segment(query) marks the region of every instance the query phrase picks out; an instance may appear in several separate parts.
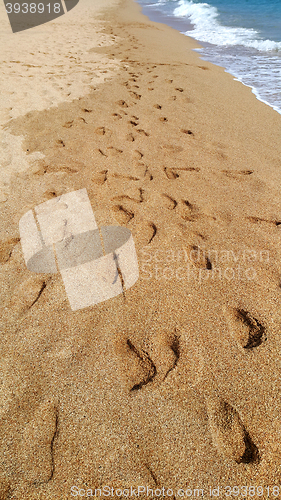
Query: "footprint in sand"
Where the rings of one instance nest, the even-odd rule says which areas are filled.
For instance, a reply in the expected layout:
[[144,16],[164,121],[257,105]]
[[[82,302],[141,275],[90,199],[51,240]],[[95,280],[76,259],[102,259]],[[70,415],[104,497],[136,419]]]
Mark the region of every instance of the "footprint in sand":
[[166,194],[162,194],[163,204],[164,207],[169,210],[173,210],[175,209],[177,205],[177,201],[170,196]]
[[116,346],[118,356],[119,354],[120,363],[127,387],[131,393],[135,393],[154,383],[161,383],[165,381],[172,370],[176,369],[180,354],[180,342],[179,335],[175,331],[169,335],[162,333],[155,336],[150,344],[146,346],[137,346],[132,340],[128,339],[125,344]]
[[169,180],[174,180],[180,177],[180,173],[183,172],[200,172],[200,168],[198,167],[187,167],[183,168],[175,167],[164,167],[164,169],[163,169],[166,176]]
[[112,201],[117,200],[119,201],[126,200],[132,201],[138,203],[142,203],[144,200],[143,196],[144,192],[142,188],[138,188],[137,193],[135,197],[130,196],[126,194],[124,194],[117,196],[114,197]]
[[164,166],[164,171],[167,178],[167,179],[171,180],[175,180],[175,179],[179,178],[179,174],[176,171],[176,169],[165,167]]
[[181,129],[181,132],[185,134],[194,136],[194,133],[189,129]]
[[181,200],[181,201],[178,206],[178,210],[177,211],[181,217],[184,221],[193,222],[199,218],[200,214],[199,208],[194,204],[191,203],[187,200]]
[[208,416],[210,430],[213,442],[221,456],[234,461],[239,464],[243,463],[247,464],[259,462],[259,451],[245,428],[237,411],[229,404],[218,397],[214,390],[211,394],[209,390],[209,394],[205,394],[205,398]]
[[[248,176],[252,174],[253,174],[254,171],[252,170],[243,170],[239,171],[227,170],[223,170],[222,173],[223,173],[227,176],[236,179],[240,179],[244,176]],[[222,152],[221,155],[225,156]]]
[[140,100],[142,96],[141,95],[136,93],[136,92],[131,91],[130,94],[134,99],[139,100]]
[[129,121],[128,123],[134,127],[138,126],[139,125],[138,120],[139,122],[139,118],[133,115]]
[[260,223],[265,223],[270,224],[277,227],[281,225],[281,221],[277,220],[273,220],[267,219],[262,218],[253,216],[248,216],[247,219],[252,222],[257,224]]
[[128,224],[134,217],[134,212],[127,208],[121,204],[115,205],[113,209],[115,213],[115,218],[119,224]]
[[266,329],[264,325],[248,311],[246,309],[238,308],[236,309],[231,309],[225,310],[225,315],[228,321],[230,328],[231,333],[236,341],[239,347],[243,349],[244,352],[251,352],[256,348],[262,345],[267,339]]
[[128,108],[129,107],[127,103],[125,102],[127,101],[121,100],[120,100],[115,103],[124,108]]
[[149,170],[147,166],[145,172],[144,177],[145,177],[150,181],[154,180],[153,179],[153,176]]
[[207,252],[202,250],[201,248],[196,245],[190,245],[188,249],[188,254],[191,264],[197,268],[202,269],[211,270],[212,268],[212,264],[208,256],[207,257]]
[[146,246],[149,245],[153,242],[155,237],[157,233],[157,229],[156,225],[152,222],[146,221],[139,221],[135,226],[133,230],[133,234],[135,243],[139,249],[141,249]]
[[52,479],[54,472],[54,445],[58,430],[58,412],[55,404],[48,401],[41,405],[35,413],[33,418],[26,426],[23,432],[22,440],[23,462],[22,466],[25,476],[29,483],[38,484],[46,483]]
[[149,132],[148,134],[145,130],[141,129],[136,129],[137,132],[141,135],[143,135],[147,137],[149,136]]
[[135,150],[132,154],[133,159],[140,160],[142,159],[144,155],[139,150]]
[[35,276],[37,277],[32,277],[23,282],[14,292],[12,296],[8,301],[7,306],[10,311],[10,315],[13,320],[19,319],[26,314],[34,307],[43,296],[48,283],[51,278],[44,278],[41,276]]
[[109,135],[110,133],[110,131],[109,130],[102,126],[103,127],[98,127],[95,129],[95,133],[99,135],[105,135],[105,134]]
[[116,148],[112,146],[111,146],[107,148],[108,154],[110,156],[117,156],[123,153],[123,150]]
[[98,185],[102,185],[107,181],[108,171],[109,170],[103,170],[99,172],[98,172],[92,177],[92,181],[96,184]]
[[66,128],[71,128],[73,125],[74,121],[70,121],[68,122],[67,122],[62,126]]
[[128,175],[121,174],[117,173],[113,173],[112,176],[113,177],[122,179],[126,179],[132,181],[138,181],[141,179],[138,177],[136,177]]
[[20,239],[21,238],[14,237],[16,238],[12,238],[0,242],[0,264],[4,264],[9,261],[10,257],[11,258],[14,247],[19,243]]
[[134,142],[135,140],[134,136],[132,135],[134,134],[128,134],[126,137],[126,141],[130,142]]

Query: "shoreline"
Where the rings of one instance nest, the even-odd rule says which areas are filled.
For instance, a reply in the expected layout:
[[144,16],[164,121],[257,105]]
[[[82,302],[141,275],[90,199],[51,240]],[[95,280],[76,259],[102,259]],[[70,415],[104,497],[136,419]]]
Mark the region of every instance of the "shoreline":
[[[124,0],[103,15],[103,40],[112,39],[113,45],[90,48],[89,54],[102,56],[105,64],[118,66],[112,77],[71,102],[59,102],[55,108],[34,110],[10,120],[6,130],[15,137],[23,137],[23,150],[29,157],[40,154],[31,168],[12,177],[8,200],[2,204],[0,245],[2,358],[1,433],[0,495],[5,499],[46,500],[71,497],[72,485],[85,491],[104,487],[127,488],[204,489],[237,485],[264,486],[280,484],[280,337],[281,211],[280,194],[281,120],[272,109],[258,101],[250,90],[220,68],[202,60],[193,49],[198,46],[194,40],[165,25],[151,22],[140,11],[141,7],[130,0]],[[115,298],[75,312],[71,311],[60,274],[35,274],[26,269],[19,239],[18,221],[27,211],[48,200],[86,187],[98,226],[116,225],[128,227],[133,235],[141,274],[136,284]],[[186,278],[180,268],[190,270],[192,280]]]
[[202,61],[208,61],[215,65],[221,67],[235,79],[247,87],[251,88],[253,93],[259,101],[266,104],[279,114],[281,114],[281,108],[275,104],[270,102],[260,94],[260,88],[252,83],[248,83],[244,82],[244,76],[238,71],[233,71],[233,68],[227,68],[226,61],[222,60],[222,62],[216,62],[212,56],[212,51],[208,53],[200,55],[200,50],[209,49],[213,46],[207,42],[204,42],[188,33],[188,32],[192,33],[192,29],[196,27],[187,19],[166,15],[156,8],[152,9],[151,6],[147,6],[140,3],[141,8],[144,14],[154,22],[163,23],[177,30],[183,34],[195,40],[201,47],[198,52]]

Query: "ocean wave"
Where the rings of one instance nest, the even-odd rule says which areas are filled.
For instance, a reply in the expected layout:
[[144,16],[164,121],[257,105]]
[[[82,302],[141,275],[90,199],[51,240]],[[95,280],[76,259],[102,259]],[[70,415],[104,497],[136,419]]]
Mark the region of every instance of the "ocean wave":
[[[264,40],[260,38],[259,34],[256,30],[239,27],[230,27],[221,25],[219,21],[219,13],[216,7],[212,6],[207,3],[195,3],[191,0],[179,0],[176,7],[173,12],[174,16],[179,18],[188,17],[194,28],[193,30],[185,33],[200,41],[207,42],[219,46],[228,46],[241,45],[245,47],[267,52],[272,51],[276,52],[281,51],[281,42],[277,42],[272,40]],[[158,4],[166,3],[165,0],[160,0]]]

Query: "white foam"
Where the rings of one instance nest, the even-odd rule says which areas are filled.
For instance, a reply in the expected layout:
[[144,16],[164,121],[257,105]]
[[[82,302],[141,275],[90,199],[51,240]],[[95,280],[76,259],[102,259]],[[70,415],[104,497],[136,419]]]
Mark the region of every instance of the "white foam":
[[270,106],[276,111],[281,114],[281,77],[280,56],[276,55],[269,55],[269,53],[259,52],[253,49],[246,49],[242,47],[230,47],[226,48],[213,46],[212,48],[200,49],[196,49],[203,57],[213,63],[226,68],[226,71],[235,76],[238,81],[251,88],[256,97],[261,101]]
[[272,40],[262,40],[257,30],[240,27],[229,27],[221,25],[219,21],[219,14],[217,8],[212,6],[207,3],[195,3],[192,1],[180,0],[177,7],[174,10],[174,15],[181,18],[188,17],[190,22],[194,25],[194,29],[185,33],[201,41],[207,42],[219,46],[228,46],[241,45],[245,47],[252,48],[261,51],[281,51],[281,42],[277,42]]

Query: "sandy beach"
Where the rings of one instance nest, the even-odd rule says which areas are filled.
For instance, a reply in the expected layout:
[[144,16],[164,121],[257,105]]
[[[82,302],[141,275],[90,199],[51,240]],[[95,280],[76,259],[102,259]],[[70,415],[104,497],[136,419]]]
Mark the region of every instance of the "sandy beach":
[[[3,89],[0,116],[2,140],[0,226],[1,319],[0,404],[1,419],[0,500],[60,500],[85,497],[200,498],[235,496],[239,486],[238,497],[278,498],[281,460],[280,393],[281,205],[280,201],[281,161],[281,115],[257,100],[249,88],[234,80],[224,69],[201,60],[194,50],[197,42],[162,24],[150,22],[133,0],[80,1],[77,7],[54,22],[16,34],[11,33],[3,11],[1,36],[6,45],[1,51]],[[140,274],[136,285],[114,298],[77,311],[71,310],[60,274],[37,274],[27,270],[20,241],[19,222],[22,216],[41,203],[86,187],[98,226],[120,225],[131,230],[137,253]]]

